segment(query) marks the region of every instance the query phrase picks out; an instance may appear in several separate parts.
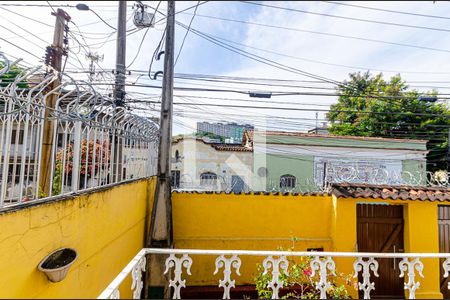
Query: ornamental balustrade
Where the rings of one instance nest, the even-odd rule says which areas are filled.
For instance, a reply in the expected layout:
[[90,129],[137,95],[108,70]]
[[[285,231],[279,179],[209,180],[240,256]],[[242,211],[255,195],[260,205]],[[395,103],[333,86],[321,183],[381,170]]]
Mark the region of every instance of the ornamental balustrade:
[[[447,278],[450,272],[450,253],[379,253],[345,252],[310,252],[225,250],[171,249],[143,248],[98,297],[98,299],[116,299],[120,298],[119,288],[128,288],[120,286],[128,276],[132,275],[132,282],[131,289],[134,299],[142,299],[143,287],[143,272],[146,272],[146,256],[151,255],[162,255],[166,256],[164,275],[168,276],[168,285],[171,291],[172,299],[180,299],[182,289],[186,287],[186,281],[191,275],[191,267],[196,263],[195,258],[202,256],[211,257],[211,264],[215,264],[214,275],[221,273],[222,277],[217,281],[218,287],[223,290],[223,299],[230,299],[230,293],[236,286],[236,281],[239,277],[241,268],[250,268],[255,269],[255,265],[244,265],[241,258],[248,257],[259,257],[264,270],[264,274],[270,274],[266,287],[272,291],[272,299],[278,299],[280,288],[284,287],[283,275],[288,275],[289,258],[309,257],[311,273],[309,273],[310,279],[315,278],[314,287],[320,294],[320,299],[328,298],[327,291],[332,284],[329,278],[336,274],[335,258],[342,258],[353,259],[353,278],[362,281],[357,282],[357,287],[364,299],[371,299],[371,293],[377,289],[373,281],[373,277],[379,277],[378,271],[379,267],[377,259],[392,258],[397,258],[400,277],[404,278],[404,289],[409,299],[415,299],[417,290],[421,288],[420,283],[421,278],[425,278],[426,271],[421,260],[422,258],[445,259],[442,264],[443,276]],[[202,260],[203,265],[206,260]]]

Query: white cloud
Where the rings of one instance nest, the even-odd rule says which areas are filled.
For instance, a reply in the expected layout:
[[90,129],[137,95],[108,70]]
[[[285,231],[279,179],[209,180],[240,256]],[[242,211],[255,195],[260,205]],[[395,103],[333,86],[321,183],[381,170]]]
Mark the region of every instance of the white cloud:
[[[251,46],[292,56],[336,64],[362,66],[378,69],[435,73],[402,73],[402,77],[408,81],[446,81],[450,73],[449,53],[445,53],[294,31],[227,22],[197,16],[192,24],[194,28]],[[450,50],[450,32],[444,32],[345,20],[251,5],[232,1],[228,2],[211,1],[199,7],[198,13],[304,30],[309,30],[403,43],[414,44]],[[229,61],[225,75],[302,80],[312,80],[306,77],[281,70],[232,54],[222,56],[207,55],[214,51],[225,54],[224,50],[210,45],[190,32],[186,41],[178,68],[188,73],[198,73],[200,63],[203,71],[207,66],[210,74],[223,74],[222,66]],[[187,124],[188,128],[175,124],[175,133],[192,131],[195,127],[194,114],[198,119],[213,120],[255,121],[257,125],[265,124],[265,116],[287,118],[297,117],[297,121],[279,119],[275,120],[277,128],[306,129],[305,123],[314,124],[314,120],[302,120],[315,118],[315,112],[245,109],[230,109],[204,106],[194,107],[180,106],[175,108],[190,118],[177,118],[177,122],[181,121]],[[263,3],[289,8],[350,17],[446,29],[450,29],[450,20],[396,14],[319,2],[276,1]],[[28,50],[39,57],[43,57],[45,48],[52,40],[52,28],[20,17],[2,10],[0,24],[12,30],[18,35],[25,35],[25,40],[0,27],[0,35]],[[290,58],[246,48],[245,50],[289,66],[335,80],[345,80],[351,69]],[[446,3],[389,1],[385,2],[361,2],[356,5],[445,16],[450,15],[450,6]],[[113,32],[91,12],[67,8],[74,22],[80,25],[94,22],[98,23],[81,27],[89,44],[100,42],[107,36],[98,34]],[[269,99],[267,104],[256,102],[235,102],[228,100],[195,99],[191,102],[244,105],[274,105],[280,107],[289,105],[276,102],[313,103],[325,105],[337,100],[332,97],[304,96],[286,96]],[[149,31],[139,54],[131,69],[148,69],[152,54],[161,37],[164,27],[162,23]],[[117,26],[117,1],[88,1],[90,6],[113,26]],[[21,7],[5,7],[53,26],[55,20],[49,8]],[[94,50],[105,55],[102,65],[104,69],[113,69],[115,64],[115,33],[104,46]],[[143,30],[127,38],[127,63],[131,62],[136,54],[144,32]],[[235,93],[176,92],[176,94],[232,98],[237,98],[249,101],[255,99]],[[36,65],[37,59],[0,40],[0,50],[22,58]],[[262,90],[270,87],[233,85],[228,83],[221,86],[245,90]],[[195,5],[197,1],[176,1],[177,11]],[[85,69],[88,65],[83,50],[71,44],[73,51],[77,52]],[[176,19],[188,25],[192,14],[178,14]],[[47,44],[6,21],[11,21],[36,34]],[[177,52],[185,31],[177,28]],[[271,90],[302,91],[307,89],[272,87]],[[155,61],[152,70],[162,70],[162,61]],[[138,90],[148,93],[160,93],[160,89],[143,89]],[[178,86],[194,86],[193,82],[179,81]],[[143,75],[142,82],[160,85],[160,81],[148,81]],[[166,2],[161,1],[160,11],[166,12]],[[74,4],[74,2],[52,1],[53,4]],[[154,7],[159,1],[143,1]],[[78,65],[72,53],[69,62]],[[46,5],[45,0],[28,2]],[[202,83],[203,87],[222,84]],[[309,105],[300,107],[327,108]],[[441,89],[443,93],[449,93],[450,89]],[[190,101],[176,98],[175,102]],[[129,1],[129,15],[133,2]],[[128,28],[134,27],[130,19]],[[31,41],[42,47],[32,46]],[[320,113],[318,118],[322,119],[324,114]],[[394,73],[384,73],[388,77]],[[70,30],[76,30],[72,24]],[[130,80],[137,78],[131,75]],[[137,89],[127,88],[132,91]]]

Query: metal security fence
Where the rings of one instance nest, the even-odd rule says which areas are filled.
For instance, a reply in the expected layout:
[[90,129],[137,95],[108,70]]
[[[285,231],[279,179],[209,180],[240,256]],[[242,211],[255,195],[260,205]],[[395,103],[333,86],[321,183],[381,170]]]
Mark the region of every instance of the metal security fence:
[[[159,129],[157,124],[152,119],[136,115],[122,107],[116,107],[112,99],[98,93],[92,84],[74,80],[66,74],[54,72],[47,73],[41,66],[34,68],[20,68],[16,77],[0,77],[0,105],[0,207],[57,195],[65,194],[86,189],[154,175],[156,171],[157,148]],[[7,73],[13,65],[1,54],[0,61],[4,67],[0,71],[0,76]],[[44,134],[52,136],[48,152],[43,151]],[[53,105],[49,106],[48,96],[56,95]],[[43,170],[42,166],[45,161],[49,166],[49,170]],[[61,83],[55,86],[58,75]]]

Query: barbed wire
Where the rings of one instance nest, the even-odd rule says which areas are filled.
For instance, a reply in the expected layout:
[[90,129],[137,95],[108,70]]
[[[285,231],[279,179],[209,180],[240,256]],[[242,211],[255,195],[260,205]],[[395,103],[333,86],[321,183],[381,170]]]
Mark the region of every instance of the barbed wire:
[[297,178],[293,176],[290,178],[263,178],[257,175],[249,174],[242,176],[243,181],[233,181],[230,176],[222,175],[215,175],[211,178],[198,178],[188,173],[180,174],[179,181],[173,184],[173,191],[199,191],[222,192],[230,193],[235,192],[239,193],[264,192],[301,193],[301,194],[314,193],[330,193],[333,184],[339,184],[343,183],[352,184],[382,185],[399,186],[430,187],[450,187],[450,175],[444,170],[435,172],[423,171],[403,171],[390,170],[380,167],[354,166],[346,166],[342,168],[333,167],[327,168],[327,173],[305,178]]
[[[0,206],[28,201],[50,196],[75,192],[82,189],[120,182],[127,179],[151,176],[156,174],[156,154],[159,137],[159,126],[152,119],[135,114],[127,108],[115,106],[112,98],[99,92],[95,85],[85,81],[76,79],[64,72],[59,72],[49,66],[36,66],[12,68],[16,62],[10,63],[5,54],[1,52],[0,59],[1,67],[0,96]],[[44,133],[52,135],[50,156],[43,155]],[[42,173],[41,164],[44,159],[50,160],[50,174]],[[43,175],[50,180],[49,185],[42,185]]]

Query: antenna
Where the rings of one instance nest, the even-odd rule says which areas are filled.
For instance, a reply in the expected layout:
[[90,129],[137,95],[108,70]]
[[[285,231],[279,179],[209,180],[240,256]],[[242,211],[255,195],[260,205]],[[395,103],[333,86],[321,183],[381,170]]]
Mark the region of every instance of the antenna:
[[86,56],[86,59],[90,60],[89,71],[89,80],[91,83],[94,79],[95,73],[95,67],[94,63],[97,63],[103,61],[104,57],[104,55],[101,55],[101,56],[97,53],[92,52],[88,52],[85,56]]

